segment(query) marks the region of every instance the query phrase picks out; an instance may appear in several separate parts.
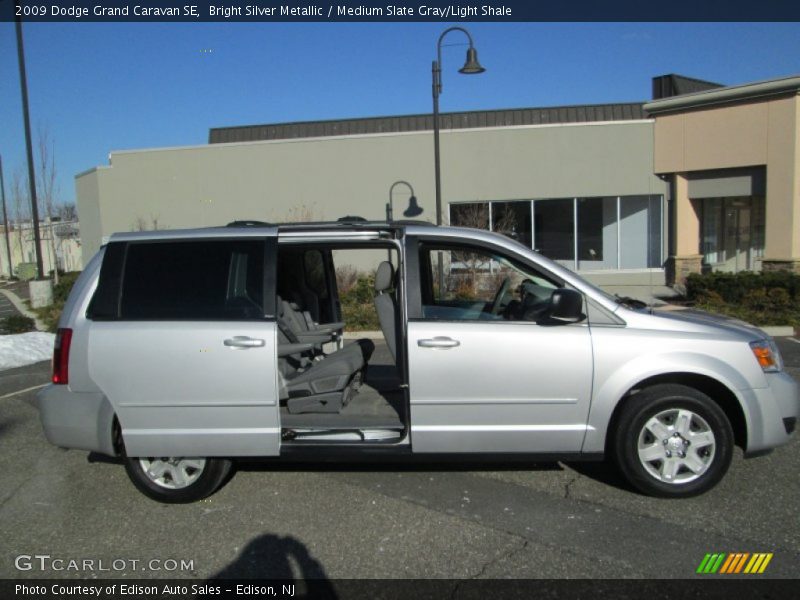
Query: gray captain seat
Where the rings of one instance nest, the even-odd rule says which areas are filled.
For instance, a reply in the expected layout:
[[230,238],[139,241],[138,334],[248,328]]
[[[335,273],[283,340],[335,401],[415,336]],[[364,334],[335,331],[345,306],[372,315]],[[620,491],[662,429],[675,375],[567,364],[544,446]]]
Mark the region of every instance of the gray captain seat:
[[339,412],[349,401],[360,385],[365,362],[363,355],[359,347],[355,346],[356,350],[339,351],[323,356],[314,354],[314,343],[302,342],[278,319],[278,343],[279,393],[280,400],[290,413],[327,412]]
[[374,285],[375,293],[374,302],[380,325],[388,347],[394,360],[396,361],[396,301],[394,296],[395,280],[395,272],[391,263],[383,260],[377,268]]
[[[321,325],[312,321],[308,313],[302,311],[296,304],[287,301],[277,296],[277,317],[279,322],[297,342],[313,344],[313,353],[317,355],[323,355],[323,344],[338,340],[344,326],[343,322],[326,323]],[[365,368],[375,348],[374,343],[368,339],[360,339],[345,345],[335,352],[352,352],[361,354]]]

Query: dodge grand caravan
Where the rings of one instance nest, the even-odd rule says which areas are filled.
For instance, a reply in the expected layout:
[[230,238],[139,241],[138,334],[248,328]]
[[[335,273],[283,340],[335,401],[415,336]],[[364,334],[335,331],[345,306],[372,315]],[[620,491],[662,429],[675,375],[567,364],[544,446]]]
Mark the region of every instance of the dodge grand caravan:
[[[345,457],[473,459],[477,457],[583,460],[611,459],[634,488],[648,494],[674,498],[699,494],[713,487],[726,473],[736,444],[752,457],[789,441],[800,409],[797,383],[784,372],[776,345],[764,332],[747,324],[692,311],[657,311],[631,300],[609,296],[566,269],[506,237],[483,231],[407,222],[377,223],[351,218],[337,222],[278,225],[241,221],[222,228],[114,234],[88,265],[76,283],[62,314],[55,346],[52,383],[37,395],[44,431],[52,444],[120,457],[133,484],[146,495],[163,502],[188,502],[207,496],[223,483],[236,457],[329,460]],[[386,345],[366,339],[346,340],[341,295],[352,282],[355,265],[374,269],[374,286],[361,306],[374,307]]]

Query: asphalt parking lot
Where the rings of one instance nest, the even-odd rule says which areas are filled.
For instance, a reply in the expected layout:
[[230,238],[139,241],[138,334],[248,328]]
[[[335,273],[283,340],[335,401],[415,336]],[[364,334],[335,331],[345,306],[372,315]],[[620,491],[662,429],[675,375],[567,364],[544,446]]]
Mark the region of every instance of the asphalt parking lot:
[[[702,497],[677,501],[647,498],[628,490],[602,464],[432,465],[243,465],[226,486],[205,501],[188,505],[162,505],[145,498],[130,484],[121,465],[50,446],[44,438],[33,403],[35,390],[17,392],[47,382],[49,365],[44,363],[0,373],[0,577],[252,577],[407,578],[692,577],[706,552],[774,552],[765,576],[797,577],[800,560],[800,519],[796,516],[800,490],[800,444],[797,440],[765,457],[745,461],[738,451],[728,475],[716,489]],[[789,372],[800,379],[800,342],[785,337],[779,341]],[[91,569],[70,570],[69,561],[95,560]],[[26,561],[20,555],[49,555],[49,559]]]

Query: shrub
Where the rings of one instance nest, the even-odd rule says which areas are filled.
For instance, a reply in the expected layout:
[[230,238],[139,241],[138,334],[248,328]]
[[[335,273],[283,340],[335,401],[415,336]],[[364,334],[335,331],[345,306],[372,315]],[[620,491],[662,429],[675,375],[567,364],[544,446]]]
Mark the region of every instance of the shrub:
[[687,297],[691,300],[697,300],[703,293],[711,291],[716,292],[726,303],[739,303],[745,295],[754,290],[779,288],[785,290],[791,299],[800,302],[800,275],[787,271],[774,271],[761,273],[751,272],[729,273],[716,272],[705,274],[690,274],[687,280]]
[[19,315],[12,315],[5,318],[0,321],[0,329],[6,334],[16,334],[36,331],[35,321],[27,316]]
[[374,273],[369,274],[357,273],[354,283],[346,290],[344,285],[339,288],[340,298],[342,309],[342,316],[349,330],[380,330],[379,320],[374,305]]
[[63,307],[76,280],[81,273],[80,271],[66,272],[60,276],[58,284],[54,286],[53,293],[53,297],[54,303]]
[[800,325],[800,275],[788,271],[758,272],[691,274],[687,280],[687,295],[698,307],[715,312],[719,312],[760,325]]
[[53,287],[53,302],[50,306],[34,309],[38,317],[45,325],[49,332],[56,332],[58,323],[65,304],[72,288],[81,272],[67,272],[60,276],[59,283]]

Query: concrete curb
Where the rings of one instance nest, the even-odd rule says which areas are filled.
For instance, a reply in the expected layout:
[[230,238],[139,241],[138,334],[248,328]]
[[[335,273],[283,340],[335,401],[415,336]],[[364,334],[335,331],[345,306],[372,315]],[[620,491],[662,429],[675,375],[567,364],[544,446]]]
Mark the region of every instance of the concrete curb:
[[792,326],[760,326],[759,328],[772,337],[783,337],[792,336],[796,335],[795,330]]
[[382,331],[347,331],[343,333],[343,338],[347,340],[358,339],[383,339],[384,337]]
[[38,319],[37,315],[27,308],[21,298],[11,291],[3,289],[0,289],[0,293],[4,294],[19,312],[35,321],[36,328],[40,331],[46,331],[47,329],[43,322]]

